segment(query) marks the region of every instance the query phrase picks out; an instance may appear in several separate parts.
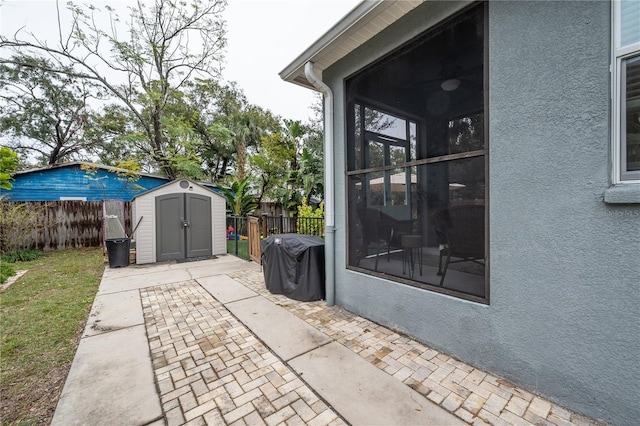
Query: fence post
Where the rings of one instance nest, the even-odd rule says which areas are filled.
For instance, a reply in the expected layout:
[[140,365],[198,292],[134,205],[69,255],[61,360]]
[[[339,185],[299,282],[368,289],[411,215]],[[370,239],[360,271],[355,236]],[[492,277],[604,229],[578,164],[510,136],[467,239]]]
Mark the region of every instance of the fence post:
[[285,233],[284,230],[284,215],[282,214],[280,214],[280,234]]
[[262,213],[261,216],[261,226],[262,238],[267,238],[268,234],[268,227],[267,223],[268,219],[268,214],[266,213]]
[[237,257],[239,252],[238,243],[239,230],[238,227],[238,215],[236,214],[234,214],[234,225],[235,233],[234,231],[235,249],[235,256]]

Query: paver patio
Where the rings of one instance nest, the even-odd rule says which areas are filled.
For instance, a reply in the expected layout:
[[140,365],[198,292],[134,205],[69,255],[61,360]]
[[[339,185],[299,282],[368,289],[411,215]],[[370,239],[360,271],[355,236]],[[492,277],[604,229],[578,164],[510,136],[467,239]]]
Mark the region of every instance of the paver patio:
[[263,425],[425,424],[524,425],[597,425],[602,424],[563,408],[525,390],[428,347],[408,337],[337,307],[327,307],[324,301],[300,302],[267,291],[262,272],[254,265],[226,255],[218,259],[187,264],[160,264],[137,268],[107,269],[52,424],[127,424],[131,422],[152,425]]
[[488,424],[495,425],[573,425],[590,426],[604,424],[596,420],[580,415],[539,397],[508,382],[484,372],[428,347],[401,334],[338,307],[327,307],[324,301],[308,302],[299,302],[280,295],[271,294],[265,287],[263,275],[258,271],[239,271],[228,275],[262,296],[284,308],[353,351],[380,369],[396,378],[468,423],[476,425]]
[[190,281],[143,289],[141,291],[144,313],[154,369],[168,425],[192,424],[267,425],[281,424],[342,425],[347,424],[322,401],[279,359],[273,354],[243,325],[195,281]]

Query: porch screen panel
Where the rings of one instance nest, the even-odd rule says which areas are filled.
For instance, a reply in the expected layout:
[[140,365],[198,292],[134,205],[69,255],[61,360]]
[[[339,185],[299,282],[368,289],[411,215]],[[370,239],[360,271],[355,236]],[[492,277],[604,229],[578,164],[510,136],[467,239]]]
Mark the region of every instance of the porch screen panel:
[[363,70],[347,81],[347,140],[348,268],[429,290],[434,290],[477,301],[486,301],[488,296],[486,276],[486,158],[487,148],[486,131],[484,58],[485,54],[485,4],[468,9],[457,17],[422,35],[383,60]]

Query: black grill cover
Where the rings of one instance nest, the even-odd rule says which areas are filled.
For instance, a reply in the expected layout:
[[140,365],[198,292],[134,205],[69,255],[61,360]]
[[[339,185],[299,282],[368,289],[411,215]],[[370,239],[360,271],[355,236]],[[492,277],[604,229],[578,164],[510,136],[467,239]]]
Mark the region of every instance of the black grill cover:
[[325,298],[325,271],[324,240],[316,236],[296,234],[278,234],[267,237],[261,241],[262,261],[266,287],[272,294],[282,294],[292,299],[303,301],[321,300]]

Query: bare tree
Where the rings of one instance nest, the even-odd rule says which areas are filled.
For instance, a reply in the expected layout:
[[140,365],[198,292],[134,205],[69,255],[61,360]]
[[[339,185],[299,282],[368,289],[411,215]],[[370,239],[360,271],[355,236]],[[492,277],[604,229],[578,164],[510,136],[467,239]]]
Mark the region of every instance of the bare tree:
[[[61,13],[58,8],[59,39],[55,45],[50,45],[35,34],[19,31],[11,38],[0,36],[0,48],[10,48],[23,53],[30,52],[38,56],[47,56],[52,62],[52,66],[44,71],[56,72],[98,83],[123,104],[139,122],[148,141],[147,152],[162,172],[172,179],[177,176],[169,158],[171,150],[165,132],[163,119],[172,94],[196,75],[215,77],[219,76],[226,41],[225,34],[225,23],[221,16],[227,0],[176,1],[156,0],[149,6],[140,1],[130,8],[127,21],[123,23],[114,9],[106,7],[110,17],[107,31],[100,23],[100,10],[92,6],[79,6],[72,3],[68,5],[72,18],[70,27],[62,25]],[[0,59],[0,63],[12,61],[9,59]]]
[[91,149],[90,143],[84,136],[84,130],[89,113],[87,102],[90,98],[99,98],[99,92],[85,81],[58,73],[43,72],[40,68],[50,68],[52,65],[41,59],[20,56],[12,58],[14,62],[28,64],[28,66],[0,64],[0,134],[8,138],[12,149],[26,156],[35,156],[41,164],[51,165],[75,159],[82,159]]

